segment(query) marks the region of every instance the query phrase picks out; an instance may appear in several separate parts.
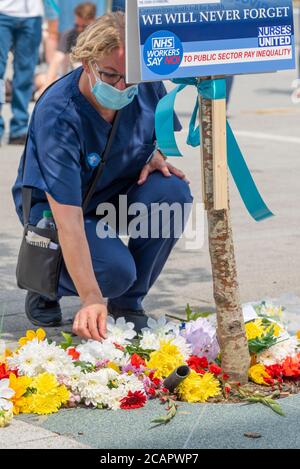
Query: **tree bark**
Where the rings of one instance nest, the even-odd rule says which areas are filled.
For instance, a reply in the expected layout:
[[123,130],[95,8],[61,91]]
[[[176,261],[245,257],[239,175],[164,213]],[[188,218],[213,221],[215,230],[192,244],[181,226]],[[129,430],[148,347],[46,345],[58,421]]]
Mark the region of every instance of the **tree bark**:
[[214,210],[213,165],[212,115],[212,101],[199,97],[200,103],[200,113],[202,148],[204,195],[208,221],[209,248],[212,266],[213,286],[217,315],[217,335],[221,350],[222,362],[222,369],[230,376],[230,381],[245,384],[248,380],[248,372],[250,359],[239,292],[230,212],[229,195],[228,190],[228,210]]

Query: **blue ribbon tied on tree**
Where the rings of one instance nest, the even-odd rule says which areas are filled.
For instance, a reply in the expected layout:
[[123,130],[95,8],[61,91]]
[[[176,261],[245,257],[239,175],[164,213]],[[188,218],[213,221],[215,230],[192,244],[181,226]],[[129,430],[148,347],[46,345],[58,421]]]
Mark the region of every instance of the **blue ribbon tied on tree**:
[[[178,86],[159,101],[156,111],[155,118],[155,124],[157,144],[164,154],[168,156],[182,156],[175,139],[174,122],[174,111],[175,101],[178,93],[185,89],[189,85],[196,86],[198,92],[203,98],[213,100],[222,99],[226,99],[226,79],[221,79],[199,80],[195,78],[173,79]],[[247,209],[251,216],[257,221],[261,221],[274,215],[266,205],[259,192],[247,165],[228,121],[226,123],[227,139],[227,160],[229,168],[238,190]],[[196,147],[200,145],[200,127],[196,126],[196,122],[199,108],[198,96],[197,101],[190,120],[187,144],[191,146]]]

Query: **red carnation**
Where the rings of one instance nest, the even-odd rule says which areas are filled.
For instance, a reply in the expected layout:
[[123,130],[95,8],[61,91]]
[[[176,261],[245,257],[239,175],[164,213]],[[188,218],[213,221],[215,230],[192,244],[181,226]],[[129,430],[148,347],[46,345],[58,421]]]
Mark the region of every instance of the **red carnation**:
[[229,379],[229,375],[225,373],[224,373],[222,377],[223,380],[226,381]]
[[135,409],[140,408],[144,406],[146,402],[146,398],[145,394],[140,391],[137,391],[133,392],[129,391],[127,396],[124,398],[120,400],[121,404],[120,408],[126,410]]
[[208,366],[208,361],[206,357],[205,356],[201,357],[196,357],[199,358],[199,363],[200,367],[205,368],[209,367]]
[[12,374],[16,374],[14,375],[18,376],[18,371],[16,370],[9,370],[6,364],[2,363],[0,365],[0,380],[5,379],[9,379],[11,373]]
[[142,366],[146,366],[146,363],[144,359],[137,354],[133,354],[131,357],[131,365],[137,368],[140,368]]
[[282,364],[283,376],[296,378],[300,377],[300,354],[296,355],[298,356],[292,357],[287,357],[283,363],[284,364]]
[[277,379],[282,377],[283,371],[282,366],[278,364],[273,364],[275,365],[265,366],[267,372],[273,379]]
[[187,361],[187,365],[192,369],[195,371],[200,374],[204,374],[206,372],[202,369],[208,367],[208,362],[206,358],[207,357],[203,357],[191,356]]
[[215,364],[211,364],[209,367],[209,371],[213,374],[217,376],[221,374],[222,372],[221,366],[220,368],[219,366]]
[[153,388],[149,388],[147,392],[148,392],[148,394],[154,397],[155,395],[156,397],[156,390]]
[[67,352],[69,356],[71,356],[74,361],[79,360],[80,356],[80,353],[74,348],[69,348]]
[[149,377],[149,378],[153,384],[153,385],[157,387],[160,386],[161,380],[159,378],[155,378],[154,376],[155,372],[150,372]]
[[225,385],[225,391],[226,393],[230,393],[231,389],[231,387],[227,385],[226,387]]

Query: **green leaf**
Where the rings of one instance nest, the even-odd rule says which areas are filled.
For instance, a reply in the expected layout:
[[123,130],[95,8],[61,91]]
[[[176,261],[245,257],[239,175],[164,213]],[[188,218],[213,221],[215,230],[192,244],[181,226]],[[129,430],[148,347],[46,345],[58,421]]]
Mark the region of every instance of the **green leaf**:
[[248,341],[249,352],[252,354],[258,354],[276,344],[277,340],[277,339],[274,335],[274,327],[272,327],[267,333],[260,337],[255,338]]
[[62,335],[65,340],[65,341],[60,344],[60,346],[63,350],[67,350],[70,347],[72,347],[73,343],[72,335],[68,333],[62,332],[61,333]]
[[126,352],[130,354],[131,355],[136,354],[140,356],[142,358],[148,360],[150,359],[150,354],[155,351],[154,350],[148,349],[143,349],[138,345],[130,344],[125,347]]
[[185,310],[186,316],[186,322],[195,321],[199,318],[206,318],[215,313],[211,312],[203,312],[193,313],[191,308],[189,304],[188,303]]
[[167,399],[168,407],[169,409],[166,415],[164,416],[158,417],[152,420],[151,423],[155,423],[159,425],[165,425],[167,424],[176,416],[178,405],[173,399]]
[[92,364],[88,362],[77,361],[73,363],[75,367],[80,367],[82,372],[85,373],[90,373],[96,371],[96,367]]
[[185,310],[187,321],[187,322],[191,321],[192,312],[191,308],[189,304],[188,303]]
[[285,416],[285,415],[281,407],[278,402],[272,398],[277,397],[281,394],[277,391],[276,391],[270,396],[265,396],[257,393],[253,394],[250,394],[242,390],[243,389],[238,389],[238,396],[242,399],[247,401],[252,404],[256,403],[260,403],[272,409],[273,411],[281,416]]

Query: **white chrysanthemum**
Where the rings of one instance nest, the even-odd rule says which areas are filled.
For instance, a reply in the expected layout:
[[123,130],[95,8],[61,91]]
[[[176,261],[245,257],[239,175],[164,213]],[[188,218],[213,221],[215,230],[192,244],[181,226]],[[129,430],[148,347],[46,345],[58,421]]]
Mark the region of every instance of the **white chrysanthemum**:
[[136,335],[134,328],[134,323],[130,322],[126,322],[124,317],[119,318],[115,321],[110,315],[107,321],[107,330],[108,332],[107,336],[109,341],[117,343],[121,345],[125,345],[130,343],[130,342]]
[[72,386],[72,391],[80,395],[81,399],[85,402],[86,405],[92,405],[95,407],[102,404],[105,405],[106,396],[112,391],[108,387],[109,382],[116,379],[118,376],[117,372],[109,368],[105,368],[97,371],[98,372],[86,373],[87,374],[82,373],[77,383]]
[[257,356],[257,360],[261,363],[267,366],[273,365],[275,364],[279,364],[284,361],[288,356],[292,357],[296,355],[299,351],[297,341],[298,340],[294,337],[287,340],[278,343],[274,345]]
[[123,389],[124,398],[127,395],[129,391],[133,392],[138,391],[144,392],[144,386],[142,381],[138,379],[135,375],[133,375],[123,374],[118,376],[116,384],[119,387]]
[[64,373],[58,373],[57,376],[61,383],[70,388],[71,388],[77,384],[82,374],[81,369],[79,366],[73,366],[72,364],[72,367],[68,367],[62,372]]
[[176,337],[170,341],[171,344],[176,345],[180,352],[183,356],[186,361],[190,356],[192,353],[192,347],[191,345],[187,343],[186,339],[182,336],[178,336]]
[[103,405],[112,410],[116,410],[120,409],[120,403],[121,399],[125,397],[127,395],[124,391],[122,387],[118,387],[120,388],[114,388],[107,391],[103,396]]
[[38,339],[34,339],[26,344],[15,354],[7,359],[10,368],[14,368],[17,369],[20,375],[25,375],[31,377],[37,376],[39,374],[46,372],[56,375],[70,373],[74,366],[71,357],[60,347],[56,346],[55,342],[50,344],[46,341],[39,342]]
[[127,355],[121,350],[117,349],[111,341],[107,340],[101,342],[90,340],[86,342],[79,345],[76,349],[80,354],[80,361],[88,362],[94,365],[99,362],[106,360],[113,362],[121,366],[125,365],[129,360]]
[[144,333],[148,331],[158,336],[162,339],[167,335],[171,334],[171,335],[175,336],[179,334],[179,325],[167,320],[165,316],[161,316],[158,320],[152,319],[154,318],[149,318],[147,323],[148,327],[142,329],[142,333]]
[[9,379],[4,379],[0,380],[0,411],[11,411],[13,407],[13,406],[12,402],[8,399],[10,399],[14,396],[15,392],[9,387],[10,381],[9,383]]
[[149,330],[143,332],[143,335],[140,341],[140,347],[144,350],[158,350],[160,347],[160,340],[158,336],[157,336]]

